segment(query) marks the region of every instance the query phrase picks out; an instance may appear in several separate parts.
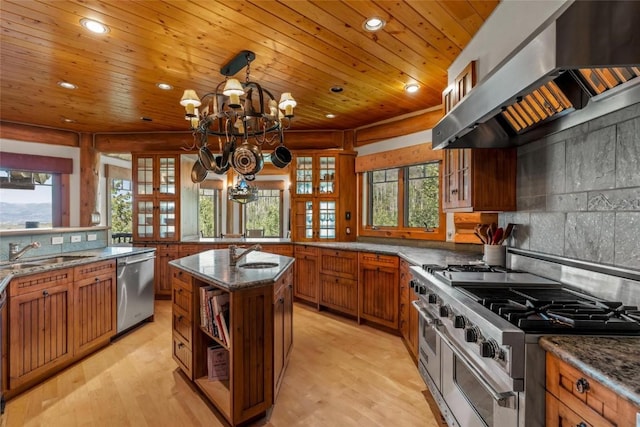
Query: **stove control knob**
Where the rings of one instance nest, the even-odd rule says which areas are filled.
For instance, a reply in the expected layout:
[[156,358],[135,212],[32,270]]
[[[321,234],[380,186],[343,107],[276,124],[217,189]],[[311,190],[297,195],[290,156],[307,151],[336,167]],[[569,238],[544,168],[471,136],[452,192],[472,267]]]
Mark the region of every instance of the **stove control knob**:
[[480,353],[482,357],[489,358],[495,358],[499,351],[498,344],[492,339],[483,341],[480,345]]
[[417,283],[418,282],[414,280],[410,280],[409,284],[411,289],[414,289],[416,287]]
[[418,292],[418,293],[423,295],[427,293],[427,287],[424,285],[417,284],[415,285]]
[[477,342],[479,337],[478,336],[478,332],[477,328],[473,327],[472,327],[465,330],[465,341],[470,343]]
[[464,329],[467,323],[465,317],[462,315],[456,315],[454,318],[454,327],[460,329]]
[[440,307],[440,312],[439,310],[440,317],[448,317],[450,312],[450,310],[448,306],[444,305]]
[[429,294],[428,297],[428,303],[432,304],[436,304],[437,302],[437,295],[435,294]]

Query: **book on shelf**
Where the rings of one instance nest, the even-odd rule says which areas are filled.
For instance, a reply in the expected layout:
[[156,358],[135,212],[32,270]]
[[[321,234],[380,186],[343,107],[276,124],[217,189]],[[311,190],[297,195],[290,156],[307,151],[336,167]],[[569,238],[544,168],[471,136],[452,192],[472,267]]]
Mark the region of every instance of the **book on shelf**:
[[229,294],[213,286],[200,287],[201,305],[200,309],[201,313],[201,327],[213,336],[219,339],[224,345],[229,346],[229,332],[228,328],[229,320]]
[[221,381],[229,379],[229,368],[228,351],[219,344],[208,346],[207,353],[208,381]]

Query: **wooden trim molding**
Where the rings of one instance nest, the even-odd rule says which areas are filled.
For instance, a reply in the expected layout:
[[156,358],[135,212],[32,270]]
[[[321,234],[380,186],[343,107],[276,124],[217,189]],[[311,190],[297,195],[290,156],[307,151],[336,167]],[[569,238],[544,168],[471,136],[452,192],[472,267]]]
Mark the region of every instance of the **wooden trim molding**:
[[56,174],[72,174],[73,170],[73,160],[70,158],[66,158],[25,154],[18,153],[0,152],[0,167],[8,169],[13,169],[34,172],[40,172]]
[[441,120],[444,115],[441,109],[427,112],[417,115],[361,129],[355,131],[355,137],[354,146],[358,147],[379,141],[431,129]]
[[200,188],[209,189],[219,190],[219,191],[223,190],[224,186],[224,182],[221,180],[209,179],[211,180],[205,180],[200,183]]
[[23,124],[0,121],[0,138],[29,142],[33,142],[74,147],[79,147],[79,134],[75,132]]
[[433,161],[442,161],[444,157],[442,150],[432,150],[432,142],[425,143],[378,153],[362,156],[358,156],[355,161],[355,173],[406,166]]

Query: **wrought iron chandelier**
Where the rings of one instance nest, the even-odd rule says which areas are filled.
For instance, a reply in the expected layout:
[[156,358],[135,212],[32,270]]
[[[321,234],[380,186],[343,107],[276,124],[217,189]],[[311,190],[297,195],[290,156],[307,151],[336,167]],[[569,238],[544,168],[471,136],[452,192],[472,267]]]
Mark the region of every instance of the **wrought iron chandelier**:
[[[271,155],[272,164],[280,168],[286,167],[291,160],[291,155],[284,145],[284,131],[290,128],[294,108],[297,104],[290,92],[283,92],[278,103],[271,92],[250,79],[250,63],[256,58],[253,52],[244,50],[219,70],[226,79],[219,83],[214,90],[201,97],[192,89],[185,89],[180,103],[186,110],[185,118],[189,121],[194,137],[194,145],[188,149],[197,149],[199,158],[192,172],[192,182],[200,182],[205,179],[208,171],[223,175],[231,166],[243,178],[238,181],[239,196],[243,203],[254,200],[253,196],[244,198],[244,194],[252,188],[245,182],[254,180],[256,175],[263,167],[264,161],[261,149],[263,144],[273,145],[277,144]],[[245,82],[241,82],[232,76],[246,66]],[[217,149],[212,150],[208,142],[210,134],[218,137]]]

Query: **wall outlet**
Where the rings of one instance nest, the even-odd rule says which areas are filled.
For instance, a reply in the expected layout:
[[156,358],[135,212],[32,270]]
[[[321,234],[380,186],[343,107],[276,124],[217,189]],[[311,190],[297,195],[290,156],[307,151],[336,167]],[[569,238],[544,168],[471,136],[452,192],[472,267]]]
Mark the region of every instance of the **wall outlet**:
[[74,243],[81,242],[81,235],[72,235],[71,238],[71,243]]
[[93,241],[97,240],[97,235],[95,234],[88,234],[87,237],[87,241]]
[[56,237],[52,237],[51,242],[52,245],[56,245],[63,244],[64,239],[63,238],[62,236],[58,236]]

